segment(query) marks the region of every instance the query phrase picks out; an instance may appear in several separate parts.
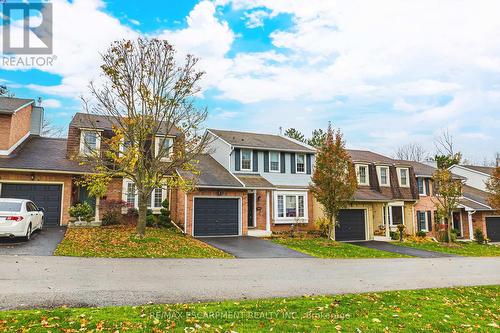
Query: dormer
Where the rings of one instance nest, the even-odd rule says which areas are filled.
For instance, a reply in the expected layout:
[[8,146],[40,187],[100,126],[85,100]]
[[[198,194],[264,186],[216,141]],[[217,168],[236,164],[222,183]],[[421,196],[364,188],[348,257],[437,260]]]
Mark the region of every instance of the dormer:
[[0,97],[0,156],[5,156],[10,154],[31,134],[40,135],[41,131],[41,126],[43,118],[43,108],[34,106],[34,100],[9,97]]

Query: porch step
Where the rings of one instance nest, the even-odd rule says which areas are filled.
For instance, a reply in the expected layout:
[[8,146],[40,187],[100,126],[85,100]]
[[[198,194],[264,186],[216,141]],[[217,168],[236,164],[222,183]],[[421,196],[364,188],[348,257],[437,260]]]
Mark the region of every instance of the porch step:
[[393,240],[389,237],[385,236],[374,236],[374,240],[376,241],[380,241],[389,242]]
[[248,236],[259,237],[269,237],[273,234],[272,233],[271,231],[262,230],[252,229],[248,229]]

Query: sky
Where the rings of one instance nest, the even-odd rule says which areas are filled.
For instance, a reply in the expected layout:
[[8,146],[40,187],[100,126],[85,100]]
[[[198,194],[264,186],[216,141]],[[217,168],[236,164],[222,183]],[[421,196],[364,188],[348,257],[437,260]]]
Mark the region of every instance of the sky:
[[210,110],[205,127],[279,134],[279,128],[295,127],[308,136],[314,128],[326,128],[329,122],[344,133],[348,148],[366,149],[392,156],[400,145],[419,143],[432,155],[435,151],[434,142],[445,129],[452,134],[457,148],[470,160],[478,163],[494,159],[494,154],[500,151],[500,7],[500,1],[434,0],[405,1],[311,0],[173,0],[155,1],[53,0],[53,54],[55,58],[53,66],[25,67],[0,65],[0,84],[6,84],[17,97],[33,98],[42,97],[47,119],[65,129],[74,113],[82,110],[80,97],[88,92],[88,83],[99,78],[100,55],[113,40],[143,36],[170,40],[180,55],[190,53],[200,58],[198,69],[205,71],[199,102]]

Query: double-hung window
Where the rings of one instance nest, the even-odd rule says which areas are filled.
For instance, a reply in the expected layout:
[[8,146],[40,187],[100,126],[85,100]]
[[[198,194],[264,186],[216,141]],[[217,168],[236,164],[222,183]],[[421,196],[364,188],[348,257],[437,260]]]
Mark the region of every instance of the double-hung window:
[[427,196],[425,182],[424,178],[420,177],[418,177],[417,180],[419,195],[425,196],[426,194]]
[[306,154],[296,154],[296,172],[299,173],[304,173],[306,172],[305,167]]
[[275,215],[277,223],[294,223],[298,219],[303,220],[307,220],[307,214],[306,203],[307,198],[305,193],[276,193],[276,205],[275,209],[276,211]]
[[378,166],[377,169],[378,169],[378,173],[380,186],[390,186],[389,173],[389,167],[385,166]]
[[355,170],[356,168],[356,172],[358,185],[369,185],[369,177],[368,166],[366,165],[361,165],[357,164]]
[[[124,184],[124,192],[123,199],[127,204],[128,207],[133,208],[138,208],[138,194],[137,189],[134,182],[125,179]],[[162,188],[154,188],[148,200],[148,208],[157,209],[161,208],[163,202],[166,198],[166,191]]]
[[133,182],[129,182],[125,185],[127,185],[126,190],[126,201],[128,206],[132,208],[133,208],[137,206],[136,199],[136,190],[135,185]]
[[278,152],[271,151],[269,154],[269,170],[272,172],[279,172],[280,170],[280,153]]
[[161,136],[156,136],[155,141],[155,156],[161,156],[160,160],[163,161],[169,161],[171,160],[171,156],[173,152],[173,138],[169,137]]
[[246,149],[242,149],[241,152],[241,166],[240,164],[241,170],[243,170],[250,171],[252,168],[252,150]]
[[80,154],[85,155],[87,156],[99,151],[100,147],[100,135],[98,131],[92,130],[82,130],[81,132],[80,145]]
[[398,168],[399,182],[400,187],[409,187],[409,169],[407,168]]
[[417,211],[417,215],[418,229],[419,231],[423,231],[427,232],[430,231],[429,224],[433,223],[432,222],[430,219],[431,213],[430,211]]

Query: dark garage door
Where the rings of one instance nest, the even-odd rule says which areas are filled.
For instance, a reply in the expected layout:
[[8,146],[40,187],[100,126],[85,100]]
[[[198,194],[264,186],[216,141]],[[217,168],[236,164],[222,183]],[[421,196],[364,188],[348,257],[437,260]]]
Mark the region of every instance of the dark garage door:
[[487,237],[489,239],[493,242],[500,242],[500,216],[498,217],[486,217],[486,221]]
[[339,216],[339,225],[335,229],[335,239],[338,241],[366,240],[365,227],[365,211],[360,209],[346,209],[340,211]]
[[1,183],[1,192],[0,197],[6,198],[27,199],[33,201],[38,207],[42,207],[45,209],[44,218],[44,226],[60,226],[61,206],[62,185],[36,184],[13,184]]
[[194,198],[194,236],[237,236],[239,233],[239,220],[240,216],[239,207],[239,199],[205,198]]

